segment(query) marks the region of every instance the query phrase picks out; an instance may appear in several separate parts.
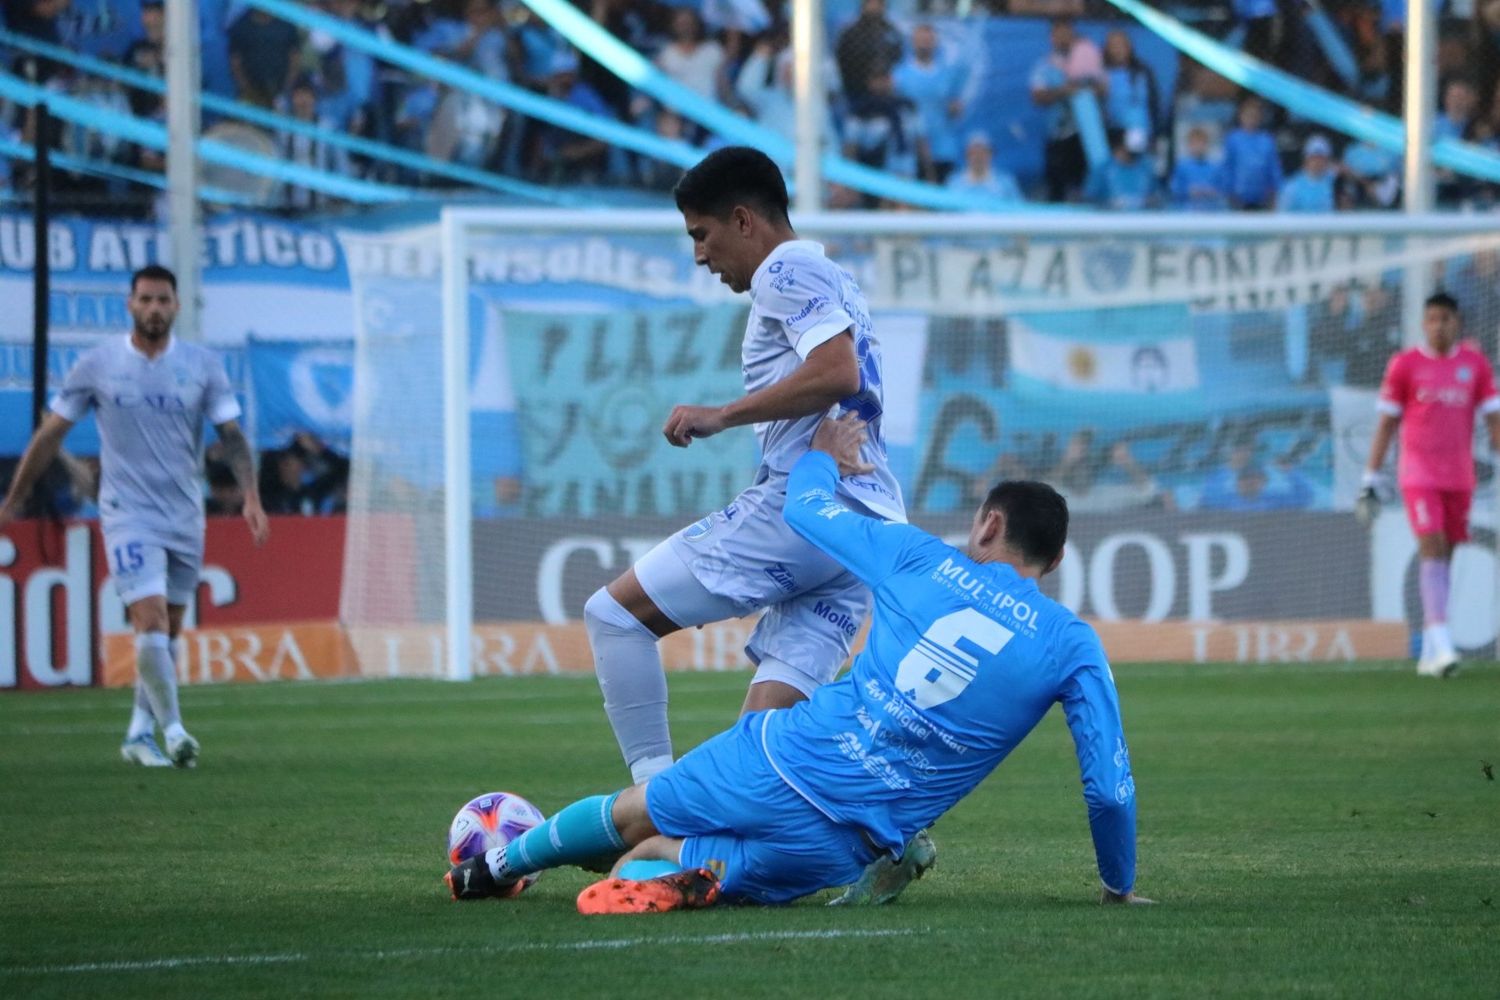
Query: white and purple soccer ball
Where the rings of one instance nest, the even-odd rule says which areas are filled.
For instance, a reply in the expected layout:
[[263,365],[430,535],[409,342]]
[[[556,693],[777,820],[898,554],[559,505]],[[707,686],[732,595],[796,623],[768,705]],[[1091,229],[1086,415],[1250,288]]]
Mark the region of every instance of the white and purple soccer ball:
[[[469,858],[506,844],[544,821],[544,814],[527,800],[513,793],[500,791],[477,796],[460,808],[450,825],[447,843],[448,863],[455,865]],[[527,878],[528,884],[537,878],[533,875]]]

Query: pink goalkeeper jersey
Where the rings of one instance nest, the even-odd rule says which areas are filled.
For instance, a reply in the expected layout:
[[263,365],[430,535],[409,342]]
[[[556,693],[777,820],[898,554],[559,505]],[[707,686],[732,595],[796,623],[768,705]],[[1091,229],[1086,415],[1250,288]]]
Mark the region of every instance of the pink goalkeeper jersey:
[[1415,347],[1396,354],[1388,365],[1380,391],[1379,411],[1401,418],[1398,481],[1403,488],[1472,491],[1475,485],[1472,445],[1476,412],[1482,415],[1500,408],[1491,366],[1482,354],[1468,343],[1459,343],[1447,356],[1437,356],[1424,347]]

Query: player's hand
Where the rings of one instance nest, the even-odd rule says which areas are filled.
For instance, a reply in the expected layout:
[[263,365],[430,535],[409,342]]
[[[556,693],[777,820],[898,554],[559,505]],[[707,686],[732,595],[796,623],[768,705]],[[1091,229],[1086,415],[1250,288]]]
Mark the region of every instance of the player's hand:
[[1379,515],[1381,506],[1381,501],[1377,489],[1373,486],[1368,486],[1362,489],[1354,505],[1354,513],[1357,520],[1361,525],[1368,528],[1375,522]]
[[19,519],[19,504],[6,500],[8,501],[0,502],[0,528],[2,528],[10,523]]
[[260,504],[247,501],[243,508],[243,515],[251,533],[255,545],[262,546],[270,537],[270,528],[268,519]]
[[874,470],[874,466],[862,461],[861,448],[867,438],[865,422],[851,412],[836,419],[824,418],[815,432],[810,445],[810,449],[824,452],[836,460],[840,477],[869,473]]
[[677,405],[671,412],[663,428],[663,433],[669,443],[677,447],[687,447],[693,438],[706,438],[723,431],[727,425],[721,408],[689,405]]
[[1122,894],[1116,893],[1106,888],[1102,888],[1100,901],[1101,905],[1155,905],[1155,900],[1140,896],[1132,891]]

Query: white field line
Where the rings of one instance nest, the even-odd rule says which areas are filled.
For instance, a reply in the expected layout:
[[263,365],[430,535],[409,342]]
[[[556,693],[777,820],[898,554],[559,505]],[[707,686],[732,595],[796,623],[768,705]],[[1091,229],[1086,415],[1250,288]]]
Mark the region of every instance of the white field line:
[[799,930],[602,939],[571,942],[528,942],[505,945],[337,951],[317,954],[295,953],[277,953],[254,955],[216,955],[44,965],[0,967],[0,975],[51,975],[108,972],[143,972],[209,966],[265,965],[337,960],[379,961],[478,953],[501,954],[524,952],[565,952],[625,949],[654,946],[689,946],[883,938],[913,935],[921,928],[858,930],[851,929]]

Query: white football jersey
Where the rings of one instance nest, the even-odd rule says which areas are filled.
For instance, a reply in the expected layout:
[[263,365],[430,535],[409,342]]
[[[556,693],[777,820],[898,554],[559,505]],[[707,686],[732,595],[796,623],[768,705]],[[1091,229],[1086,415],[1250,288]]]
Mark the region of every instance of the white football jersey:
[[[868,439],[861,453],[874,472],[840,481],[840,493],[883,519],[905,521],[904,504],[898,484],[889,470],[882,428],[883,400],[881,355],[864,296],[851,275],[826,257],[822,244],[798,239],[777,246],[755,272],[750,285],[751,309],[742,351],[743,380],[748,394],[787,378],[815,348],[852,328],[861,375],[860,391],[832,406],[829,415],[854,412],[868,424]],[[823,413],[754,425],[763,456],[759,480],[786,476],[807,448]]]
[[216,425],[241,416],[220,357],[203,347],[171,338],[165,351],[151,359],[136,349],[126,334],[85,353],[69,373],[49,408],[66,420],[77,422],[94,408],[101,442],[101,482],[99,502],[102,527],[107,535],[128,528],[134,535],[180,552],[201,552],[203,540],[202,442],[204,418]]

